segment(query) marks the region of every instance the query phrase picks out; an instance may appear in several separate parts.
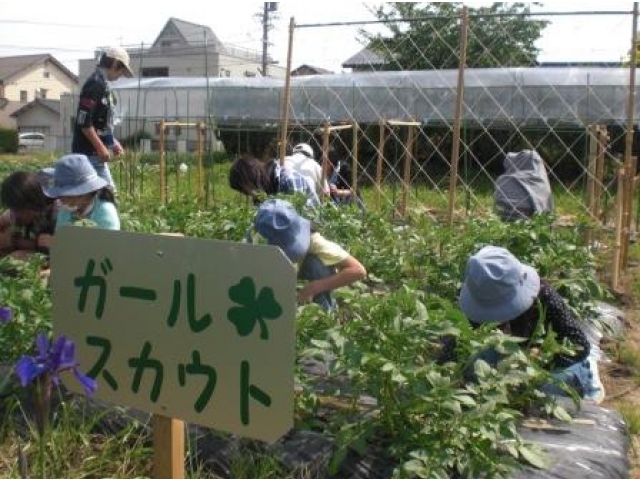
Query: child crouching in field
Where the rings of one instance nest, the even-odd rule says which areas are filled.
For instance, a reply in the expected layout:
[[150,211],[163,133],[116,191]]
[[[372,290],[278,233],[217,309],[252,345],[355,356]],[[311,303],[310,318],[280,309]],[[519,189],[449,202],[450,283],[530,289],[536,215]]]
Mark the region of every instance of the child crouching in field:
[[54,201],[45,196],[41,188],[37,174],[23,171],[15,171],[5,178],[0,187],[0,204],[6,209],[0,216],[0,256],[9,255],[22,259],[33,253],[39,253],[48,254],[55,227],[56,212],[54,206]]
[[43,172],[48,178],[42,188],[46,196],[59,200],[59,209],[56,220],[56,228],[64,225],[77,223],[86,220],[99,228],[116,230],[120,230],[120,222],[112,190],[108,186],[108,182],[98,175],[86,156],[81,154],[72,154],[64,156],[57,161],[53,169],[47,169]]
[[280,247],[290,260],[297,266],[298,278],[309,281],[298,293],[298,301],[303,304],[312,300],[328,312],[336,309],[336,303],[331,292],[336,289],[353,283],[366,277],[365,267],[339,245],[324,238],[320,233],[313,231],[310,221],[299,215],[291,203],[279,199],[268,199],[261,204],[255,218],[253,231],[249,236],[250,242],[257,243],[263,242]]

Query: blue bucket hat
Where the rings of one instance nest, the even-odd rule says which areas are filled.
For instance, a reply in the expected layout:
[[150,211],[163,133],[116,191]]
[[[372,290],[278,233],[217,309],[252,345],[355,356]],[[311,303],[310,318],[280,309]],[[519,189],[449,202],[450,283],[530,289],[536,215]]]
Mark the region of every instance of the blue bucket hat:
[[99,190],[108,185],[107,181],[98,176],[96,171],[91,164],[86,155],[80,154],[71,154],[62,157],[57,161],[53,168],[43,169],[44,175],[49,177],[48,181],[44,181],[42,187],[45,194],[49,197],[54,198],[84,195]]
[[460,307],[470,321],[477,324],[490,322],[505,323],[514,319],[531,307],[540,290],[540,279],[536,270],[529,266],[523,264],[507,250],[500,247],[486,246],[468,259],[464,283],[462,287],[459,302]]
[[293,205],[286,201],[278,199],[270,199],[263,202],[259,207],[254,224],[255,230],[271,244],[280,247],[291,261],[295,263],[302,259],[306,254],[310,244],[311,226],[310,221],[298,215]]

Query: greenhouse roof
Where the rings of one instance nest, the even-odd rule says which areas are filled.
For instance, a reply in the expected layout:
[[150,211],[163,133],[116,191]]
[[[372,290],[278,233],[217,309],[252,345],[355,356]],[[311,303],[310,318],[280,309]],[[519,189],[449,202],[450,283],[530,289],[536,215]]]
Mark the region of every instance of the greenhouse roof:
[[[552,125],[558,122],[585,125],[591,123],[625,123],[628,97],[629,68],[539,68],[466,69],[464,81],[464,121],[486,123],[496,122]],[[414,119],[426,123],[451,123],[455,111],[457,70],[432,70],[426,71],[372,72],[360,73],[301,76],[291,78],[290,118],[292,123],[319,124],[326,120],[334,122],[355,120],[360,123],[377,123],[381,118],[404,120]],[[187,101],[192,115],[208,115],[220,122],[274,122],[280,119],[280,98],[285,80],[270,78],[217,78],[167,77],[120,80],[114,84],[114,89],[122,99],[135,97],[139,91],[146,101],[141,116],[179,116]]]

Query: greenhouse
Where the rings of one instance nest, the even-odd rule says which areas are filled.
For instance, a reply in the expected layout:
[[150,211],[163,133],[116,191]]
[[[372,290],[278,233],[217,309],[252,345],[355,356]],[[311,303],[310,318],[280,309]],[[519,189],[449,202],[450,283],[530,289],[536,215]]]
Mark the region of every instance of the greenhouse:
[[[626,123],[629,88],[629,70],[624,68],[501,68],[497,69],[469,69],[465,70],[463,120],[469,124],[528,126],[556,126],[561,125],[581,127],[594,123],[613,125]],[[296,77],[291,78],[290,107],[290,123],[304,125],[315,125],[327,120],[331,122],[355,121],[361,124],[379,123],[380,119],[413,120],[426,124],[449,124],[454,119],[458,70],[380,72]],[[121,119],[210,118],[219,124],[261,124],[277,122],[281,119],[280,97],[284,87],[284,81],[270,78],[173,78],[126,79],[115,83],[114,90],[118,93]]]

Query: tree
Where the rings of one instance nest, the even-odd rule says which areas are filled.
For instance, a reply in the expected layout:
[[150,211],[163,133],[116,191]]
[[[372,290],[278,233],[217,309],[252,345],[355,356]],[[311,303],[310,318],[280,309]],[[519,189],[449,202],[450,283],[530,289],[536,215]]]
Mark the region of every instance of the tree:
[[[364,30],[359,32],[368,48],[382,57],[387,61],[382,70],[458,69],[460,41],[460,23],[461,3],[423,3],[393,2],[377,6],[373,11],[389,30],[390,34],[373,34]],[[531,66],[536,65],[539,49],[534,45],[549,21],[535,20],[525,15],[529,10],[529,3],[494,3],[490,6],[469,9],[469,28],[467,54],[467,66],[479,68]]]

